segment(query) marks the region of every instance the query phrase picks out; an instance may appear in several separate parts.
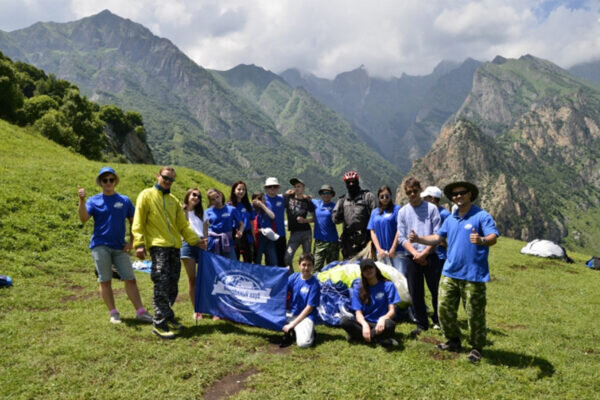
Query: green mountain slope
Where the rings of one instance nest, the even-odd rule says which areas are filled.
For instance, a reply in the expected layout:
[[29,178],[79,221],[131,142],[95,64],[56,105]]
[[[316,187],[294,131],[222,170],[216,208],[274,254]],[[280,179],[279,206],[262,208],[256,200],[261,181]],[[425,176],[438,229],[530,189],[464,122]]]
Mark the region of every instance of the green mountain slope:
[[561,241],[571,248],[592,250],[595,254],[600,251],[598,240],[600,232],[593,218],[600,214],[600,92],[583,84],[553,64],[530,56],[526,56],[516,60],[498,60],[484,65],[476,72],[473,89],[462,107],[459,120],[446,125],[432,149],[423,159],[416,163],[411,173],[431,184],[443,185],[457,179],[467,179],[479,185],[483,207],[491,212],[498,222],[502,234],[527,241],[537,238]]
[[[314,171],[310,175],[322,177],[319,181],[307,178],[307,184],[313,188],[324,180],[332,182],[340,179],[339,173],[328,170],[327,166],[312,158],[306,148],[286,140],[268,114],[251,97],[243,96],[188,58],[168,40],[156,37],[146,28],[129,20],[123,19],[106,10],[97,15],[65,24],[49,23],[38,23],[28,28],[0,34],[0,49],[4,49],[12,57],[23,60],[77,83],[90,98],[101,103],[111,102],[125,108],[139,111],[144,117],[148,141],[158,163],[184,165],[209,174],[229,183],[241,178],[259,186],[266,176],[276,175],[284,181],[306,170]],[[380,183],[387,174],[381,174],[368,184],[374,186]]]
[[[374,183],[387,184],[399,181],[402,177],[397,168],[374,151],[355,133],[349,122],[333,111],[319,102],[303,88],[293,89],[278,76],[259,67],[242,65],[228,71],[213,71],[213,73],[241,94],[261,108],[271,119],[286,142],[299,146],[307,151],[308,159],[316,160],[321,165],[334,177],[342,175],[348,169],[357,169],[366,186]],[[328,177],[320,176],[321,172],[310,165],[302,166],[303,161],[298,159],[297,163],[303,177],[318,184],[327,183]]]

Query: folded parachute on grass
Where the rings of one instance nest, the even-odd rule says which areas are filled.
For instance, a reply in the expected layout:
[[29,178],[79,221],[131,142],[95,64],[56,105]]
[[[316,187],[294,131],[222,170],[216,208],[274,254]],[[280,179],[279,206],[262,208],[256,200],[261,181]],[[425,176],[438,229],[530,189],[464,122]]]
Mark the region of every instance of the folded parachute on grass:
[[568,263],[572,263],[574,262],[567,254],[565,249],[561,246],[551,241],[547,240],[535,239],[522,248],[520,252],[524,254],[547,258],[559,259]]

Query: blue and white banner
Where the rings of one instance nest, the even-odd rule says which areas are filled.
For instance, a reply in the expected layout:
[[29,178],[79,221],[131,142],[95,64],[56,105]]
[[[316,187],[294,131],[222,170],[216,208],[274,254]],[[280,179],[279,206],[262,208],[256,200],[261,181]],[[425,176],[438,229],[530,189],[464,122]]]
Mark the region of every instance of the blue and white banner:
[[281,330],[286,322],[286,304],[288,273],[287,268],[265,266],[245,263],[215,255],[209,252],[200,250],[198,265],[195,300],[195,308],[196,312],[206,313],[246,324],[274,330]]

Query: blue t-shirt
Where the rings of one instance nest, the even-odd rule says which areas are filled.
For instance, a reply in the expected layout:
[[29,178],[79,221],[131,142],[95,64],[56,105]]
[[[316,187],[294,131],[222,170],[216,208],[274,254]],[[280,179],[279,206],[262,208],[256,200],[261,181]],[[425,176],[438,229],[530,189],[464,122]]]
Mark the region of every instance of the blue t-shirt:
[[131,201],[127,196],[116,193],[112,195],[105,195],[101,193],[89,198],[86,203],[86,209],[89,215],[94,218],[94,229],[90,243],[89,248],[93,248],[97,246],[102,245],[115,249],[122,249],[125,245],[125,233],[126,231],[125,222],[127,218],[133,218],[135,209]]
[[488,213],[476,206],[472,205],[468,212],[462,218],[458,216],[458,210],[446,219],[444,223],[437,233],[441,236],[447,238],[448,246],[447,258],[442,272],[444,275],[452,278],[474,282],[486,282],[490,281],[488,260],[489,246],[476,245],[469,242],[473,227],[479,235],[484,236],[494,233],[499,236],[499,233],[493,219]]
[[337,242],[339,238],[336,227],[332,220],[331,213],[336,204],[333,202],[325,203],[321,200],[312,200],[315,207],[314,234],[314,239],[326,242]]
[[282,195],[276,195],[274,198],[267,195],[265,197],[265,201],[270,210],[275,214],[275,232],[284,238],[286,233],[285,228],[285,221],[284,217],[285,211],[285,201]]
[[361,302],[359,297],[360,291],[361,281],[359,278],[354,286],[352,292],[352,306],[353,310],[360,310],[368,322],[376,323],[380,317],[388,313],[388,305],[399,303],[401,300],[394,285],[391,281],[379,281],[375,286],[369,287],[370,304],[366,305]]
[[[229,205],[225,205],[224,207],[219,209],[214,207],[211,207],[206,210],[205,209],[203,221],[209,221],[209,232],[220,233],[231,233],[234,227],[238,227],[241,217],[237,209]],[[209,235],[208,242],[208,248],[210,251],[213,247],[215,238]]]
[[265,228],[270,228],[274,229],[274,224],[273,220],[264,212],[265,211],[259,210],[256,215],[257,223],[257,227],[258,229]]
[[[251,221],[257,216],[253,208],[249,211],[246,208],[242,203],[238,203],[235,207],[239,214],[241,219],[244,224],[244,231],[252,230]],[[249,242],[252,243],[253,241],[253,235],[249,234],[248,237]]]
[[313,276],[307,280],[302,280],[301,273],[297,272],[289,276],[287,290],[291,295],[289,303],[291,315],[298,316],[304,309],[308,305],[312,306],[314,309],[308,317],[309,318],[314,321],[317,310],[316,309],[320,303],[320,285],[316,277]]
[[[445,260],[447,257],[447,251],[446,247],[442,246],[437,246],[436,251],[437,257],[441,260]],[[438,209],[440,216],[441,220],[441,224],[443,224],[447,217],[450,216],[450,213],[445,207],[439,206]]]
[[371,214],[367,227],[368,230],[374,230],[376,236],[381,248],[387,251],[392,247],[397,230],[397,216],[400,209],[400,205],[394,205],[393,210],[390,212],[384,211],[381,215],[379,208],[374,209]]

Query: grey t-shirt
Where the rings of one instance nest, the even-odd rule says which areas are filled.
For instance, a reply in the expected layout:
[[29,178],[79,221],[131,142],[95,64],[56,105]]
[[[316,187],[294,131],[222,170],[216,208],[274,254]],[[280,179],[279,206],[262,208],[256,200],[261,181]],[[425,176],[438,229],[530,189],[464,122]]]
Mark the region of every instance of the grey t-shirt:
[[[439,212],[436,206],[423,200],[419,206],[414,207],[409,203],[402,207],[398,214],[398,238],[400,246],[404,247],[404,243],[408,240],[408,236],[413,229],[419,236],[436,234],[441,225],[441,220]],[[412,246],[419,252],[423,251],[428,246],[417,243],[412,243]]]

